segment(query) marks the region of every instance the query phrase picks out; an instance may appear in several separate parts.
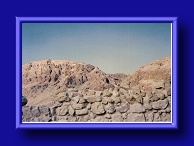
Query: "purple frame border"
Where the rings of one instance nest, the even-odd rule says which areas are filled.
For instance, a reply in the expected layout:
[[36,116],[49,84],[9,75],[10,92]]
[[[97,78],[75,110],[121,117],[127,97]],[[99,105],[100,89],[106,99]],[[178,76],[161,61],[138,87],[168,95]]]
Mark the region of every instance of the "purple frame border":
[[[178,36],[177,29],[177,17],[16,17],[16,129],[73,129],[169,129],[178,130],[178,88],[177,90],[178,84],[178,70],[177,61],[178,57],[177,34]],[[172,96],[172,104],[171,102],[172,108],[172,123],[115,123],[22,123],[21,98],[22,94],[21,85],[22,87],[21,70],[22,72],[21,65],[22,67],[21,60],[21,50],[22,52],[21,45],[21,26],[22,22],[32,23],[55,22],[75,22],[73,23],[80,22],[94,22],[92,23],[98,22],[111,23],[109,22],[118,23],[172,23]]]

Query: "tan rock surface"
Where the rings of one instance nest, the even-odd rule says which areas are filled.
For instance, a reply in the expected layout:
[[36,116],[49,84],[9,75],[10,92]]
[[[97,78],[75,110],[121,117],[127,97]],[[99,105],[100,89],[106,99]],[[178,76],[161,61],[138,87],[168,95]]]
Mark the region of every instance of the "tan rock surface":
[[[22,94],[29,100],[28,105],[40,105],[51,104],[53,100],[55,100],[57,93],[63,92],[69,88],[68,92],[70,92],[70,97],[72,93],[76,96],[75,92],[79,90],[89,89],[98,91],[102,91],[105,89],[114,88],[113,84],[109,83],[108,75],[100,70],[96,67],[92,65],[79,62],[74,62],[62,60],[42,60],[40,61],[32,62],[22,66]],[[91,91],[87,94],[95,94],[95,91]]]
[[153,81],[164,81],[169,82],[171,78],[171,59],[170,57],[166,57],[166,58],[159,59],[155,61],[150,63],[147,65],[142,67],[137,71],[130,76],[128,80],[130,81],[130,87],[137,86],[135,85],[146,84],[151,86],[146,88],[151,90]]
[[132,75],[118,74],[107,74],[95,67],[89,64],[85,64],[80,62],[62,61],[57,60],[53,61],[49,60],[45,60],[29,63],[23,66],[22,71],[22,93],[26,98],[28,102],[22,108],[22,122],[55,122],[53,121],[61,122],[141,122],[169,122],[171,119],[171,75],[170,58],[163,58],[142,67]]

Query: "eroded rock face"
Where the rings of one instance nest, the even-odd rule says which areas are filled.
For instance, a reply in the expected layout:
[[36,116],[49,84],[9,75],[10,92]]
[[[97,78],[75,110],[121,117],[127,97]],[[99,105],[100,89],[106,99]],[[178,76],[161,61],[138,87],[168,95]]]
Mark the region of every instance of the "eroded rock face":
[[171,122],[171,84],[169,70],[169,58],[165,58],[152,63],[142,68],[132,75],[128,76],[123,74],[111,75],[107,75],[94,66],[81,63],[75,63],[67,61],[52,61],[50,60],[28,64],[23,67],[24,72],[23,75],[24,82],[23,87],[24,94],[29,93],[28,103],[25,99],[22,102],[22,121],[25,122]]
[[[40,61],[33,62],[23,65],[22,68],[22,91],[23,95],[27,97],[29,99],[34,99],[29,101],[29,105],[34,105],[38,104],[41,105],[45,105],[44,98],[46,98],[45,96],[55,96],[55,93],[59,91],[59,92],[63,92],[69,88],[68,92],[75,92],[79,89],[92,89],[86,94],[90,95],[94,95],[96,90],[97,91],[102,91],[105,89],[114,88],[114,84],[109,82],[108,75],[100,70],[96,67],[92,65],[79,62],[74,62],[62,60],[63,61],[57,60],[42,60]],[[52,100],[47,97],[47,103],[51,100],[50,102],[52,102]],[[75,88],[79,88],[77,89],[73,89]]]
[[[150,64],[147,65],[142,67],[137,71],[129,77],[130,87],[133,87],[138,85],[142,85],[140,88],[144,87],[144,89],[149,90],[150,90],[151,92],[152,88],[156,88],[156,89],[160,88],[164,88],[164,86],[169,86],[166,84],[170,83],[171,77],[171,58],[169,57],[165,57],[167,58],[163,58],[150,63]],[[164,81],[163,83],[161,82]],[[148,86],[143,86],[146,85]],[[156,83],[153,83],[154,82]]]

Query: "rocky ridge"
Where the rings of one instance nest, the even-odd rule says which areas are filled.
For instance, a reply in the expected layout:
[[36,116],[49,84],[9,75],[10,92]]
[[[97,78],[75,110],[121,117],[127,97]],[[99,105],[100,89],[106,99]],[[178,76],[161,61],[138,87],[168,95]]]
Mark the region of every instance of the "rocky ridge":
[[29,63],[23,66],[23,72],[22,76],[23,82],[23,95],[27,97],[28,103],[22,107],[22,121],[25,122],[171,122],[171,85],[170,58],[164,58],[151,63],[139,69],[138,71],[131,75],[119,74],[114,74],[110,75],[103,72],[96,67],[86,64],[67,61],[55,61],[47,60]]
[[[22,70],[22,91],[23,95],[29,99],[28,105],[33,105],[44,105],[48,104],[52,102],[52,97],[55,97],[56,92],[60,92],[64,91],[69,88],[76,88],[81,90],[86,89],[91,89],[99,91],[103,91],[104,89],[113,88],[115,84],[110,82],[108,76],[108,75],[100,70],[96,67],[92,65],[78,62],[64,61],[57,60],[53,61],[49,60],[41,60],[43,61],[38,61],[30,63],[23,65]],[[48,100],[45,102],[43,101]]]
[[147,66],[142,66],[139,70],[135,72],[130,76],[128,78],[129,87],[133,87],[138,85],[147,88],[147,90],[151,90],[151,88],[152,82],[161,81],[165,82],[166,87],[167,86],[170,86],[171,82],[171,59],[170,57],[166,57],[166,58],[159,59],[146,65]]

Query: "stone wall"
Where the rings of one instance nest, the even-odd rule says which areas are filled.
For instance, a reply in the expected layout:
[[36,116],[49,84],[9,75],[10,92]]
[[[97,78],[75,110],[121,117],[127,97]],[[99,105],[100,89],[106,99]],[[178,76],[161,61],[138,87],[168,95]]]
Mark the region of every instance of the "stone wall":
[[22,106],[22,121],[25,122],[171,122],[171,84],[164,82],[162,79],[161,81],[153,82],[152,81],[151,88],[145,88],[141,86],[135,86],[128,90],[118,87],[107,89],[103,91],[99,91],[84,89],[86,90],[80,90],[73,88],[69,88],[67,91],[58,93],[56,96],[52,106]]

